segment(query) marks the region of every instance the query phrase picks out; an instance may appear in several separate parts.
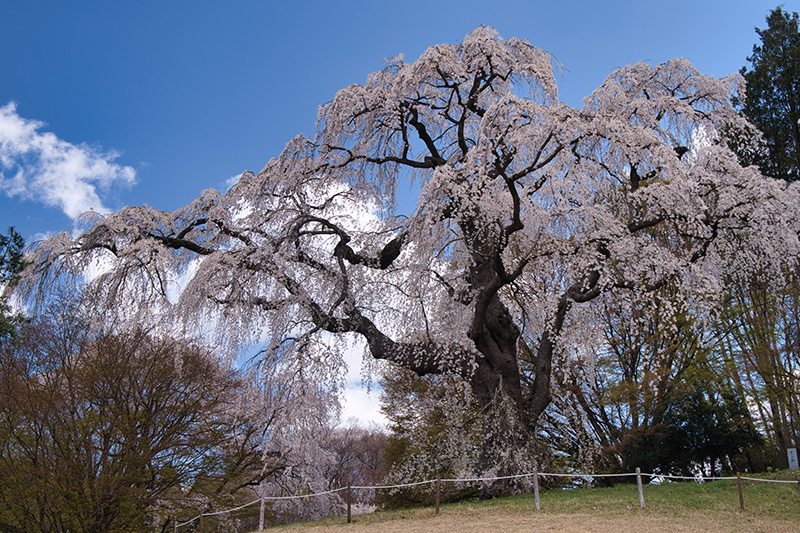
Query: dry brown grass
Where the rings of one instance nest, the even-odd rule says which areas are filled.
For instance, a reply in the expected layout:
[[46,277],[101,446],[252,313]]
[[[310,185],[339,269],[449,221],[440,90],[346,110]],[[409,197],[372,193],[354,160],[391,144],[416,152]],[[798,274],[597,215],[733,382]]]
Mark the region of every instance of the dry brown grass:
[[491,508],[477,508],[463,507],[456,509],[447,509],[436,517],[431,510],[415,510],[402,513],[382,514],[355,517],[353,523],[347,524],[343,518],[326,520],[320,523],[307,523],[277,528],[281,533],[298,532],[337,533],[423,533],[520,532],[543,531],[609,533],[640,531],[648,533],[687,532],[748,532],[793,533],[800,532],[800,522],[765,516],[758,516],[751,512],[736,511],[728,513],[691,512],[680,515],[669,514],[658,511],[635,509],[628,511],[601,511],[590,513],[565,513],[510,511],[501,507]]

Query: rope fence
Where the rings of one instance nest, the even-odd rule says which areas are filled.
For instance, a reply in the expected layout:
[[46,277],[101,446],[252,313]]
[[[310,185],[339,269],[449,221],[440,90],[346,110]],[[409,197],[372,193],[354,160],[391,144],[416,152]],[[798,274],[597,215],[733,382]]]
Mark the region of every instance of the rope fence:
[[202,513],[185,522],[174,524],[175,533],[180,528],[199,520],[201,533],[203,532],[203,518],[235,512],[260,502],[259,530],[264,530],[264,520],[265,502],[304,499],[318,497],[343,492],[347,510],[347,523],[351,522],[352,490],[382,490],[406,488],[436,484],[435,513],[439,513],[441,494],[441,483],[479,483],[526,478],[532,478],[536,511],[540,510],[538,477],[581,478],[587,479],[613,477],[636,477],[641,509],[645,507],[642,478],[644,476],[654,479],[667,480],[684,480],[700,482],[726,480],[737,480],[740,508],[744,509],[743,489],[742,481],[784,484],[793,484],[798,486],[798,495],[800,495],[800,480],[780,480],[766,479],[743,476],[739,473],[735,476],[684,476],[648,473],[642,473],[638,467],[634,473],[591,474],[581,473],[559,473],[533,472],[515,475],[472,478],[438,478],[423,481],[392,485],[349,486],[311,494],[284,496],[265,496],[237,507],[221,511]]

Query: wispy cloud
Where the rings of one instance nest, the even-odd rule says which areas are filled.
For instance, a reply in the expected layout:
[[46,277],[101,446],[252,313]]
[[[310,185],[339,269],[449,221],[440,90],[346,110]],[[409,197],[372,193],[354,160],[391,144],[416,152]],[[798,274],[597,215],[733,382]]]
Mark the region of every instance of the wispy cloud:
[[230,189],[239,182],[243,174],[239,172],[239,174],[232,176],[225,181],[224,186],[225,184],[225,189],[226,191]]
[[119,165],[113,162],[120,154],[114,151],[102,151],[95,147],[84,144],[75,145],[60,139],[54,133],[38,131],[44,126],[43,122],[23,118],[18,115],[15,102],[11,102],[0,108],[0,191],[11,197],[18,197],[43,203],[48,206],[60,208],[70,218],[75,219],[83,212],[91,210],[102,213],[111,211],[103,204],[99,192],[119,184],[130,186],[137,180],[133,167]]

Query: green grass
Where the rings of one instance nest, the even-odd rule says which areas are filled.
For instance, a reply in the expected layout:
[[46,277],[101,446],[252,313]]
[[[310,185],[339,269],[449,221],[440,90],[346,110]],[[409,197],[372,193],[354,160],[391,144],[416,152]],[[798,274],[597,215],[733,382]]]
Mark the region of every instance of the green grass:
[[[770,531],[769,522],[796,524],[800,532],[800,496],[797,483],[783,484],[743,481],[745,511],[740,511],[736,479],[700,483],[686,481],[644,486],[645,511],[640,510],[636,483],[618,484],[612,487],[577,488],[572,490],[552,489],[540,492],[541,515],[585,515],[615,517],[636,520],[636,516],[663,519],[675,518],[676,524],[684,517],[693,516],[728,524],[731,519],[767,521],[767,525],[752,529]],[[508,515],[530,515],[534,510],[534,498],[532,494],[482,501],[468,501],[442,506],[442,515],[456,517],[483,512]],[[413,520],[431,520],[433,516],[432,508],[423,508],[386,511],[355,517],[355,522],[372,527],[393,522]],[[767,479],[797,480],[798,472],[785,471],[771,474],[761,474],[750,476]],[[330,526],[333,533],[345,520],[341,517],[332,517],[321,521],[314,522],[313,526]],[[304,525],[296,525],[288,531],[303,531]],[[736,523],[725,530],[737,530]]]
[[[688,511],[735,509],[740,505],[736,480],[723,480],[698,483],[689,481],[666,483],[659,485],[645,485],[643,489],[646,508],[651,508],[678,513]],[[621,510],[639,506],[637,486],[633,484],[620,484],[609,488],[581,488],[567,491],[559,490],[550,490],[541,494],[541,508],[557,512],[579,512],[602,507],[607,510],[617,509]],[[743,481],[743,489],[745,508],[785,516],[800,517],[800,497],[798,493],[797,485]]]
[[[736,479],[698,483],[690,481],[666,482],[659,485],[645,484],[643,488],[645,507],[676,513],[691,511],[739,509],[739,499]],[[601,508],[608,511],[639,508],[638,491],[635,483],[625,483],[609,487],[592,487],[567,490],[551,489],[540,493],[540,506],[542,511],[565,513],[574,513],[591,511]],[[779,518],[800,518],[800,497],[797,484],[755,482],[743,480],[743,491],[745,509],[769,514]],[[528,506],[533,506],[533,494],[480,502],[484,506]],[[763,479],[797,480],[798,473],[784,472],[747,476]]]

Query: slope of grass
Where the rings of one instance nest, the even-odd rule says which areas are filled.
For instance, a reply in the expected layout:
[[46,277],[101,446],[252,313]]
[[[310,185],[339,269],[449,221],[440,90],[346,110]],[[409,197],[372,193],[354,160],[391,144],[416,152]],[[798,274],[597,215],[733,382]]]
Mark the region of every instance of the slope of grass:
[[[321,533],[400,532],[404,533],[456,531],[460,532],[497,531],[519,532],[535,530],[605,532],[621,533],[625,531],[672,532],[729,531],[800,532],[800,497],[797,484],[779,484],[744,481],[745,510],[740,510],[736,480],[701,483],[683,482],[644,486],[645,509],[640,509],[636,484],[621,484],[608,488],[583,488],[571,490],[550,490],[541,493],[541,511],[535,511],[533,495],[528,495],[484,501],[473,501],[443,506],[438,516],[429,508],[380,512],[354,517],[351,525],[341,517],[332,517],[321,521],[277,527],[269,531],[287,532],[310,531]],[[774,479],[795,479],[794,474],[770,475]]]

